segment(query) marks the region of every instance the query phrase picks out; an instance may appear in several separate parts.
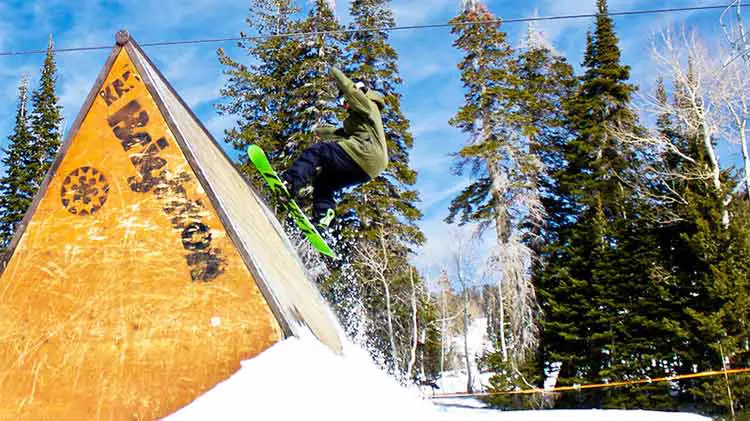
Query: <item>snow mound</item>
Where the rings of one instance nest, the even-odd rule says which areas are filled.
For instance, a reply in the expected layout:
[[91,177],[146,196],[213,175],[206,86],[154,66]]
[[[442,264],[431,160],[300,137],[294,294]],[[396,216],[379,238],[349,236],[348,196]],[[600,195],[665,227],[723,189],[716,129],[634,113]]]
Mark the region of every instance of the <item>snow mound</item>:
[[706,421],[706,418],[691,414],[638,411],[511,411],[505,412],[473,408],[478,402],[474,400],[446,399],[436,404],[421,399],[415,391],[403,388],[374,365],[366,352],[351,344],[345,344],[344,357],[337,356],[313,338],[289,338],[275,345],[257,357],[242,362],[240,370],[231,377],[199,397],[192,403],[166,418],[165,421],[194,421],[215,420],[219,421],[273,419],[284,420],[293,419],[337,421],[364,420],[392,421],[414,419],[420,420],[473,421],[493,420],[514,421],[551,420],[557,421],[614,420]]
[[165,419],[169,421],[227,420],[286,419],[337,420],[368,419],[388,420],[396,416],[400,419],[421,419],[434,412],[433,405],[418,398],[416,394],[401,387],[371,363],[368,354],[353,345],[346,345],[344,358],[335,355],[315,339],[287,338],[253,359],[243,361],[241,369],[230,378],[198,398],[194,402]]

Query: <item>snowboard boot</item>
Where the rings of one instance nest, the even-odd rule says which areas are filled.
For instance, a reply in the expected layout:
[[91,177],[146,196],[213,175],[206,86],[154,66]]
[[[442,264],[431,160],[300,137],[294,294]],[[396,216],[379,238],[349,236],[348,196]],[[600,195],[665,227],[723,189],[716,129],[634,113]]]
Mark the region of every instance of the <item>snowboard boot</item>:
[[320,215],[316,215],[314,222],[313,222],[317,231],[322,234],[322,233],[326,232],[335,217],[335,211],[332,209],[328,209],[324,214]]
[[[296,185],[292,179],[284,173],[281,176],[282,183],[291,196],[295,201],[299,201],[308,197],[312,196],[313,186],[311,185],[302,186]],[[282,198],[282,202],[283,200],[286,198]]]

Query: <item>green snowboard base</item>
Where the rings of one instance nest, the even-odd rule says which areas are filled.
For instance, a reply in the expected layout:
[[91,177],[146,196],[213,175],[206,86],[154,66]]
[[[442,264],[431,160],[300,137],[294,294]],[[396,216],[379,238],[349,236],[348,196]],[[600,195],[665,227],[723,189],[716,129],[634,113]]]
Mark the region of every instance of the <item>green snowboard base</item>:
[[250,145],[247,150],[250,160],[269,187],[277,201],[299,229],[300,229],[313,247],[319,252],[324,255],[334,258],[336,257],[334,253],[310,221],[302,211],[291,195],[285,187],[275,170],[271,166],[264,151],[258,145]]

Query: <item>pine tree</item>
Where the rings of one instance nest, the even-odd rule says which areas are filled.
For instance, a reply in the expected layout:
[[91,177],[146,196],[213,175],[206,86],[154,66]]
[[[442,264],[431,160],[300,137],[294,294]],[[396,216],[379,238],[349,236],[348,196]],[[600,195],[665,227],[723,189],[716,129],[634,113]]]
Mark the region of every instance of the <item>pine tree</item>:
[[343,61],[344,35],[336,32],[343,30],[334,15],[328,0],[315,0],[305,19],[300,22],[299,30],[306,33],[323,32],[332,32],[334,33],[304,36],[302,42],[302,48],[298,56],[298,76],[303,83],[286,93],[292,97],[297,106],[292,110],[299,125],[298,140],[293,141],[298,153],[317,141],[311,132],[313,126],[337,123],[337,112],[341,111],[335,102],[339,94],[333,82],[331,75],[331,69],[335,66],[340,66]]
[[[746,219],[750,211],[750,204],[739,195],[730,208],[732,218],[729,227],[721,225],[720,213],[711,215],[711,220],[700,218],[695,220],[694,231],[683,234],[688,247],[687,251],[706,271],[702,273],[694,273],[689,279],[691,284],[683,284],[683,289],[689,291],[685,309],[685,326],[691,334],[690,348],[680,347],[684,354],[692,357],[690,362],[696,365],[699,371],[738,368],[750,368],[750,352],[748,345],[750,334],[750,278],[750,225]],[[686,390],[700,402],[700,407],[711,414],[724,415],[740,412],[747,416],[750,412],[750,383],[747,376],[737,376],[709,378],[703,381],[692,381]],[[717,201],[713,209],[721,209],[721,202]],[[729,185],[736,184],[739,180],[727,180]],[[745,419],[741,416],[735,419]]]
[[446,222],[478,223],[481,230],[492,226],[496,235],[496,243],[494,264],[498,273],[498,288],[501,292],[500,315],[506,316],[510,326],[499,329],[500,340],[498,346],[505,360],[510,358],[514,364],[522,363],[535,349],[537,340],[536,321],[537,304],[534,289],[527,275],[527,262],[533,259],[533,252],[522,240],[530,225],[538,224],[543,218],[538,186],[541,163],[534,151],[532,124],[521,104],[525,98],[517,57],[499,23],[470,25],[464,22],[495,20],[493,15],[480,2],[471,2],[462,14],[452,20],[453,32],[457,37],[454,46],[463,51],[464,57],[459,66],[466,92],[465,103],[450,123],[468,135],[467,145],[458,152],[457,174],[461,174],[468,169],[474,181],[452,201]]
[[[608,360],[602,367],[600,375],[607,379],[618,379],[662,377],[674,374],[674,368],[670,364],[675,360],[677,340],[672,334],[670,326],[676,323],[676,311],[671,294],[660,269],[660,245],[658,216],[659,209],[650,198],[641,196],[635,186],[639,180],[651,181],[643,176],[654,164],[647,158],[649,150],[621,147],[625,155],[630,153],[629,167],[624,167],[616,174],[624,185],[622,189],[626,194],[622,196],[623,217],[613,220],[612,243],[606,250],[608,262],[598,265],[594,274],[600,282],[611,283],[607,298],[610,305],[607,317],[609,325],[607,333],[610,343],[606,349]],[[644,408],[673,410],[679,408],[679,402],[673,398],[671,385],[662,383],[636,386],[621,390],[606,390],[599,393],[592,400],[601,402],[601,406],[616,408]],[[640,127],[631,123],[624,128],[638,134],[645,131]],[[608,136],[621,137],[621,130],[608,131]],[[665,125],[663,129],[668,132],[669,128]],[[666,124],[664,118],[659,121]]]
[[[748,218],[750,214],[750,203],[738,194],[729,209],[732,215],[730,225],[724,229],[716,247],[711,249],[718,252],[711,265],[710,272],[713,278],[708,291],[718,304],[714,309],[701,313],[691,311],[687,313],[697,322],[703,344],[711,349],[714,358],[719,357],[721,361],[713,367],[723,369],[750,368],[750,277],[750,225]],[[744,419],[750,416],[750,378],[742,375],[710,379],[700,384],[694,385],[691,392],[704,402],[704,406],[711,412],[724,415],[736,414],[737,419]],[[732,184],[736,184],[739,180],[732,180]]]
[[[669,334],[663,336],[663,345],[672,348],[675,354],[671,369],[676,372],[686,373],[724,368],[725,363],[732,368],[749,367],[750,355],[747,350],[749,303],[747,299],[750,288],[747,275],[750,249],[748,224],[744,216],[748,211],[748,203],[737,196],[731,207],[732,217],[728,226],[723,223],[725,189],[731,189],[736,182],[726,170],[721,176],[722,191],[718,191],[710,177],[695,174],[710,174],[711,163],[702,134],[690,130],[669,114],[662,114],[657,121],[658,130],[681,154],[672,153],[660,158],[662,172],[671,176],[654,184],[655,197],[665,197],[670,193],[680,199],[669,201],[660,208],[665,222],[658,229],[661,259],[660,280],[668,295],[663,304],[670,317],[667,323]],[[736,410],[748,408],[747,394],[750,383],[740,378],[717,378],[681,382],[679,401],[695,403],[705,411],[717,414],[729,414],[730,408],[729,390],[733,390],[731,407]],[[685,103],[687,88],[676,82],[673,87],[673,101],[677,110]],[[666,89],[660,81],[656,98],[662,103],[668,102]],[[696,83],[691,77],[687,83]]]
[[[563,102],[574,93],[577,81],[574,76],[572,67],[561,57],[553,52],[549,43],[545,40],[543,35],[530,26],[522,49],[516,59],[515,73],[519,83],[517,105],[517,123],[520,130],[528,139],[529,153],[534,155],[541,163],[539,171],[530,174],[530,180],[535,187],[541,203],[547,208],[547,198],[555,198],[553,180],[548,174],[552,173],[561,166],[560,145],[567,139],[568,133],[564,125],[565,121],[561,111]],[[496,351],[488,357],[487,362],[493,372],[504,373],[493,376],[490,380],[492,390],[511,390],[518,386],[525,387],[526,383],[537,384],[543,380],[541,373],[541,363],[535,358],[520,366],[512,367],[502,358],[501,352]],[[524,232],[523,242],[540,257],[532,261],[532,268],[540,269],[540,260],[544,255],[543,245],[549,240],[557,225],[554,221],[556,213],[553,209],[549,208],[542,224],[537,221],[524,222],[521,226]],[[510,399],[501,395],[489,398],[487,402],[498,407],[517,406],[534,407],[538,405],[534,397]]]
[[58,105],[58,99],[55,88],[57,79],[52,38],[50,37],[46,55],[42,70],[38,89],[33,92],[31,99],[33,110],[30,116],[31,128],[34,138],[34,162],[29,171],[34,171],[33,185],[34,189],[38,190],[54,160],[62,141],[61,125],[62,121],[62,107]]
[[29,127],[28,94],[28,80],[24,78],[19,86],[18,104],[13,133],[9,137],[8,148],[2,162],[6,169],[6,173],[0,180],[0,247],[5,249],[13,236],[15,229],[30,205],[35,192],[34,183],[36,173],[29,171],[33,162],[33,153],[34,139]]
[[[247,22],[256,37],[245,37],[238,45],[246,49],[255,62],[249,66],[235,60],[219,49],[219,61],[226,66],[224,73],[229,79],[221,94],[228,99],[217,107],[221,113],[238,117],[237,126],[227,132],[226,141],[238,150],[244,152],[249,144],[257,144],[265,150],[272,165],[280,172],[286,170],[302,151],[317,141],[311,130],[315,125],[335,123],[336,115],[334,104],[336,93],[330,73],[332,65],[341,62],[341,36],[324,34],[293,36],[283,34],[334,31],[340,29],[327,2],[319,0],[303,15],[294,0],[254,0]],[[242,152],[239,168],[251,178],[258,176]],[[299,230],[290,222],[286,227],[293,239],[299,237]],[[319,261],[315,272],[326,272]],[[311,254],[310,262],[316,263],[317,255]],[[302,253],[306,246],[301,240]]]
[[298,31],[298,23],[294,16],[300,11],[293,0],[252,0],[251,12],[246,21],[255,36],[266,38],[250,38],[242,32],[243,40],[238,43],[239,47],[246,49],[254,64],[246,65],[231,58],[222,50],[218,51],[220,63],[225,66],[224,74],[227,78],[227,84],[220,92],[227,101],[217,106],[220,114],[237,116],[237,126],[227,131],[225,141],[240,152],[240,168],[250,176],[256,175],[244,152],[250,144],[257,144],[265,150],[272,164],[281,169],[289,165],[299,146],[292,142],[293,135],[299,133],[301,125],[295,116],[297,100],[290,93],[300,85],[298,58],[303,46],[298,38],[274,35]]
[[[362,224],[360,233],[366,238],[374,238],[371,232],[377,224],[391,226],[404,250],[394,251],[399,255],[422,243],[424,237],[415,222],[421,218],[421,213],[417,208],[418,194],[413,189],[416,179],[416,173],[409,165],[409,153],[414,143],[409,128],[409,122],[400,110],[401,94],[396,90],[402,82],[397,67],[397,53],[389,43],[387,31],[353,31],[347,47],[350,74],[356,79],[364,81],[369,87],[377,90],[385,96],[386,106],[382,116],[388,144],[389,163],[385,173],[346,196],[341,206],[356,211],[358,221]],[[350,29],[379,28],[389,28],[396,25],[389,5],[391,0],[354,0],[351,5],[352,22]]]
[[[537,284],[540,289],[545,317],[543,321],[543,362],[562,362],[560,378],[564,384],[598,381],[618,374],[619,349],[629,336],[624,324],[630,303],[623,303],[621,299],[631,293],[626,289],[639,281],[637,271],[632,274],[636,279],[623,279],[622,264],[636,265],[638,257],[619,249],[627,245],[623,240],[634,223],[636,205],[631,202],[632,190],[624,180],[632,176],[635,157],[631,150],[610,132],[611,127],[636,130],[636,117],[628,105],[635,87],[628,83],[629,67],[620,64],[620,52],[612,20],[607,14],[606,0],[597,0],[598,11],[594,33],[588,34],[583,65],[585,69],[578,92],[564,104],[568,129],[574,134],[561,145],[562,164],[552,175],[555,192],[549,200],[557,224],[551,243],[544,254],[548,265],[538,274]],[[603,396],[587,396],[585,406],[602,404]],[[579,405],[575,401],[567,400],[562,405]]]

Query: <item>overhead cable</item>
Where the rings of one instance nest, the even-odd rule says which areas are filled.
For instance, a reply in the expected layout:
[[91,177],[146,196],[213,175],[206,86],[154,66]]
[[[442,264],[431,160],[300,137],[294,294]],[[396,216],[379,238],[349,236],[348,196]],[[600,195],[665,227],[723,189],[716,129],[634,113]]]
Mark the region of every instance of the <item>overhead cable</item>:
[[[388,32],[452,27],[457,26],[482,25],[489,25],[530,22],[568,20],[597,17],[596,12],[586,14],[578,14],[528,17],[520,18],[486,20],[414,25],[373,28],[342,29],[338,30],[302,32],[291,32],[267,35],[214,38],[149,42],[139,44],[143,47],[167,46],[214,43],[221,43],[235,41],[251,41],[279,37],[291,38],[296,37],[312,37],[326,35],[371,32]],[[657,9],[645,9],[615,12],[607,13],[611,17],[674,13],[679,12],[702,11],[726,9],[726,5],[707,5],[705,6],[681,7]],[[55,48],[52,52],[61,53],[112,49],[112,45],[93,46],[62,48]],[[0,56],[14,56],[38,54],[44,54],[48,50],[0,51]],[[746,7],[750,4],[743,4],[739,7]]]

